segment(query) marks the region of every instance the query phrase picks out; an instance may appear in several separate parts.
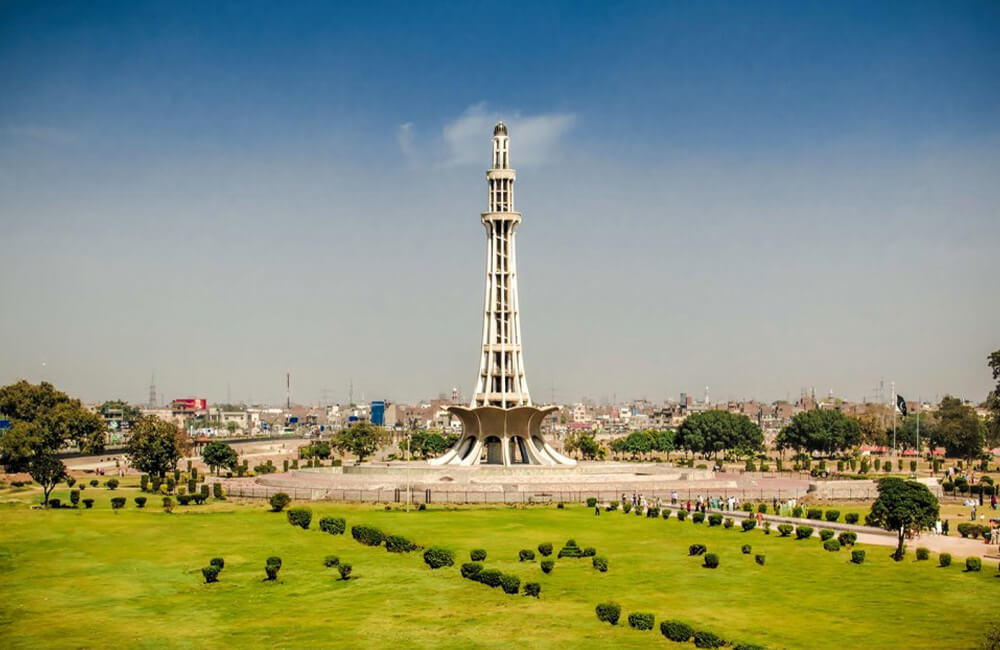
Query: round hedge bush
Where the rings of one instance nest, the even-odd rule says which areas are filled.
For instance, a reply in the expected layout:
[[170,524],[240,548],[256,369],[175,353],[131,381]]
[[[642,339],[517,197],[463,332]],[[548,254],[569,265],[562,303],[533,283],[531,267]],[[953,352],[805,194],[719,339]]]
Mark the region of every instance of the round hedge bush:
[[606,558],[601,556],[594,556],[592,560],[592,566],[596,569],[603,573],[608,571],[608,562]]
[[741,552],[744,554],[751,554],[752,550],[752,546],[749,544],[743,544],[741,548]]
[[779,532],[781,537],[789,537],[794,530],[794,526],[786,523],[782,523],[777,526]]
[[634,629],[645,631],[653,629],[655,621],[654,614],[647,612],[633,612],[628,615],[628,625]]
[[694,643],[697,648],[719,648],[725,645],[725,640],[713,633],[708,631],[698,631],[694,633]]
[[755,562],[759,565],[763,566],[765,564],[766,558],[765,554],[759,554],[755,555]]
[[851,562],[859,565],[863,563],[865,559],[865,550],[853,550],[851,554]]
[[534,561],[535,557],[535,553],[530,549],[523,549],[519,551],[519,561],[523,562],[528,561]]
[[692,521],[696,524],[700,524],[704,522],[705,518],[705,513],[701,512],[695,512],[692,516]]
[[939,556],[939,567],[945,567],[950,566],[952,561],[952,557],[950,553],[941,553]]
[[679,510],[677,513],[677,519],[682,522],[686,520],[688,514],[686,510]]
[[554,567],[555,563],[552,559],[541,560],[540,566],[543,572],[547,574],[551,573],[551,572]]
[[616,625],[620,617],[621,610],[621,606],[614,602],[599,603],[595,609],[597,617],[600,621],[607,622],[612,625]]
[[478,562],[469,562],[461,564],[460,571],[463,578],[468,579],[475,579],[483,569],[483,565]]
[[273,512],[281,512],[291,501],[291,499],[287,493],[281,492],[277,492],[269,498],[269,503]]
[[858,523],[859,519],[859,513],[846,513],[844,517],[845,523],[854,525]]
[[210,565],[201,569],[206,584],[218,582],[218,576],[221,569],[220,567],[214,565]]
[[504,592],[508,594],[517,594],[520,590],[520,579],[518,576],[511,574],[502,574],[500,578],[500,584]]
[[290,508],[286,513],[288,521],[292,526],[297,526],[305,529],[309,528],[312,518],[312,513],[311,509],[302,507]]
[[344,518],[326,516],[320,519],[319,524],[320,531],[335,535],[343,535],[346,529],[346,522]]
[[352,526],[351,532],[354,539],[360,543],[370,546],[380,546],[384,539],[384,535],[380,529],[371,526],[363,525]]
[[811,537],[813,533],[813,527],[803,525],[796,527],[795,531],[797,539],[807,539]]
[[832,539],[834,536],[834,531],[830,529],[822,529],[819,534],[820,534],[821,541],[826,541]]
[[741,522],[741,526],[744,532],[748,532],[752,530],[756,527],[756,521],[752,518],[746,518]]
[[661,622],[660,627],[661,634],[671,641],[683,643],[689,641],[695,632],[692,627],[681,621],[673,620]]
[[689,546],[689,556],[703,555],[707,551],[707,547],[702,544],[693,544]]
[[473,549],[470,553],[470,559],[475,562],[480,562],[485,561],[487,556],[487,552],[482,549]]
[[328,568],[334,567],[339,565],[340,563],[339,557],[334,555],[327,555],[324,559],[324,566]]
[[856,542],[857,538],[857,534],[853,532],[849,531],[845,531],[840,533],[837,537],[839,543],[843,546],[853,546]]
[[385,537],[385,547],[387,552],[400,553],[412,552],[418,548],[416,544],[410,540],[400,535],[389,535]]
[[719,559],[717,554],[713,553],[706,553],[704,556],[704,568],[716,569],[719,565]]
[[541,588],[539,583],[535,582],[530,583],[525,583],[523,590],[523,594],[526,596],[531,596],[537,598],[539,598]]
[[479,582],[493,588],[500,586],[502,574],[499,570],[491,569],[482,569],[475,578]]
[[[553,545],[547,542],[546,543],[542,543],[537,546],[537,550],[542,556],[547,557],[551,555],[553,551]],[[485,551],[483,551],[484,555],[485,560]]]
[[982,562],[980,558],[976,557],[970,557],[966,559],[965,568],[966,572],[980,572],[982,568]]
[[224,558],[220,557],[215,557],[211,559],[209,565],[218,567],[221,571],[225,565]]
[[423,555],[423,559],[428,566],[433,569],[437,569],[447,566],[452,566],[454,563],[454,554],[450,550],[439,547],[432,547],[427,549]]
[[708,517],[709,526],[718,526],[722,524],[723,518],[721,514],[715,513],[711,513]]
[[824,549],[831,552],[836,552],[840,550],[840,545],[838,541],[834,539],[829,539],[825,541],[824,540],[823,545]]
[[916,559],[920,561],[929,560],[929,549],[922,547],[916,548]]

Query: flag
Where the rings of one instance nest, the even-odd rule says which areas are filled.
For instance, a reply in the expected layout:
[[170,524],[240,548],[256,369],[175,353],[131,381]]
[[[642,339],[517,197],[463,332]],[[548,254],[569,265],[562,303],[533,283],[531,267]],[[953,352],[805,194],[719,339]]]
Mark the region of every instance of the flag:
[[905,399],[900,395],[896,394],[896,407],[899,412],[905,417],[908,413]]

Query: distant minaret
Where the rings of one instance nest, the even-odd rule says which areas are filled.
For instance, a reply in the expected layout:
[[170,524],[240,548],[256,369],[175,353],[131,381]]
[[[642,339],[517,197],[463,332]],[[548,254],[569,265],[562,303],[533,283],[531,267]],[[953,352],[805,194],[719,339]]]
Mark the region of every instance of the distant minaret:
[[290,386],[290,371],[286,371],[286,409],[290,409],[290,399],[291,395]]
[[149,388],[149,395],[148,408],[155,408],[157,405],[157,391],[155,383],[155,373],[151,377],[151,382]]
[[487,240],[486,280],[481,362],[471,406],[497,406],[503,408],[531,405],[522,356],[516,269],[515,230],[522,216],[513,209],[513,191],[516,174],[509,164],[509,144],[507,126],[500,121],[494,128],[492,144],[492,167],[486,173],[488,184],[488,211],[481,214],[481,221],[486,230]]
[[704,402],[706,406],[710,404],[710,399],[709,386],[705,386],[705,395]]

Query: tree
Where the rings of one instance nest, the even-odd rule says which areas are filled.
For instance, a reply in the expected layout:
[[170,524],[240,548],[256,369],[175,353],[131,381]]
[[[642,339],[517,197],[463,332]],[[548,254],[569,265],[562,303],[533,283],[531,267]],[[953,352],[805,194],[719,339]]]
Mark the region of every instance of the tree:
[[225,427],[227,431],[230,436],[234,435],[238,428],[237,422],[231,420],[225,421]]
[[647,431],[636,431],[628,435],[625,439],[624,448],[630,453],[633,458],[649,453],[653,447],[653,438]]
[[359,463],[363,462],[364,458],[373,454],[384,444],[385,438],[384,434],[380,427],[376,427],[367,422],[360,422],[338,432],[333,439],[333,443],[339,450],[353,454]]
[[652,431],[653,441],[653,450],[656,451],[668,454],[670,452],[675,450],[675,441],[674,432],[669,430]]
[[79,400],[72,399],[46,382],[36,385],[22,380],[0,388],[0,412],[10,419],[12,425],[0,437],[0,462],[8,472],[26,471],[43,488],[43,502],[47,505],[52,491],[66,476],[66,469],[56,453],[74,443],[85,453],[100,453],[104,447],[105,425],[101,417],[85,409]]
[[884,418],[879,415],[868,413],[856,418],[859,428],[861,436],[861,442],[865,444],[881,446],[886,444],[886,430],[884,424]]
[[755,453],[763,448],[763,435],[759,427],[747,416],[719,410],[710,410],[688,416],[678,429],[674,441],[677,447],[708,456],[710,455],[717,459],[719,452],[730,450],[738,457]]
[[148,474],[162,477],[169,471],[175,469],[177,462],[190,451],[190,441],[187,435],[173,423],[162,420],[155,416],[143,416],[134,425],[126,445],[126,452],[133,467]]
[[987,398],[987,407],[991,413],[987,429],[988,441],[991,446],[995,446],[1000,445],[1000,349],[988,355],[988,365],[991,369],[992,373],[992,377],[996,384],[993,390],[991,390]]
[[418,431],[414,431],[409,434],[409,450],[411,454],[425,459],[433,456],[437,456],[445,452],[452,446],[444,436],[436,432]]
[[580,433],[578,440],[578,448],[583,457],[590,460],[595,459],[600,454],[601,450],[600,444],[595,439],[591,433]]
[[878,485],[879,496],[872,505],[871,512],[866,518],[866,524],[879,527],[897,533],[897,547],[892,557],[898,561],[902,560],[904,553],[904,541],[907,531],[918,530],[933,527],[939,516],[939,502],[925,485],[915,481],[907,481],[900,478],[889,477],[879,480]]
[[945,446],[947,455],[970,461],[979,457],[983,452],[985,441],[985,425],[973,409],[957,398],[950,396],[944,396],[935,417],[937,423],[932,432],[931,442],[935,446]]
[[234,448],[227,444],[219,441],[214,441],[206,444],[202,451],[202,457],[205,464],[218,474],[219,467],[225,467],[231,470],[235,470],[238,463],[238,455]]
[[794,449],[799,452],[805,451],[810,453],[821,452],[827,455],[855,447],[861,443],[861,430],[857,420],[846,416],[838,410],[816,409],[796,414],[791,421],[779,434],[776,440],[776,446],[780,449]]

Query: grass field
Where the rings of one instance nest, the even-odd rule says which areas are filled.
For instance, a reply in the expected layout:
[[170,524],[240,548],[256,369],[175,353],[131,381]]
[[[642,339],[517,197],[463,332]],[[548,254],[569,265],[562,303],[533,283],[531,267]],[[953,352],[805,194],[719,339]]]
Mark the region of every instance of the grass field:
[[[818,538],[802,541],[670,520],[664,521],[574,507],[435,509],[411,513],[337,504],[313,504],[313,530],[290,527],[284,514],[271,514],[264,506],[223,503],[179,508],[167,515],[157,506],[136,510],[133,489],[87,489],[83,496],[99,499],[93,510],[30,510],[25,503],[37,497],[35,490],[1,492],[0,521],[0,646],[5,648],[346,646],[599,648],[606,647],[673,647],[657,630],[660,619],[678,618],[731,640],[754,642],[773,648],[841,647],[845,648],[942,647],[944,634],[956,648],[973,646],[990,618],[999,581],[992,562],[980,573],[964,573],[961,558],[948,568],[939,568],[936,560],[891,562],[888,547],[867,547],[868,560],[860,566],[849,563],[850,551],[824,552]],[[424,545],[441,544],[456,551],[456,567],[431,571],[417,553],[398,555],[314,530],[319,517],[326,514],[345,516],[349,525],[366,522]],[[461,578],[458,569],[472,548],[488,550],[486,565],[542,584],[541,599],[510,595]],[[610,559],[610,572],[600,575],[586,559],[559,559],[551,576],[541,573],[538,562],[518,563],[517,551],[549,540],[558,549],[568,537]],[[593,606],[607,599],[621,603],[623,623],[615,627],[597,621]],[[650,632],[631,631],[623,621],[631,610],[655,613],[657,628]],[[718,570],[702,569],[700,558],[687,557],[688,544],[702,542],[722,560]],[[353,564],[355,579],[345,582],[321,563],[328,553]],[[219,554],[227,561],[218,584],[204,585],[199,569]],[[277,583],[264,582],[264,561],[270,555],[281,555],[284,564]],[[108,507],[111,494],[129,497],[127,508],[115,515]],[[768,558],[762,567],[739,549],[745,542]]]

